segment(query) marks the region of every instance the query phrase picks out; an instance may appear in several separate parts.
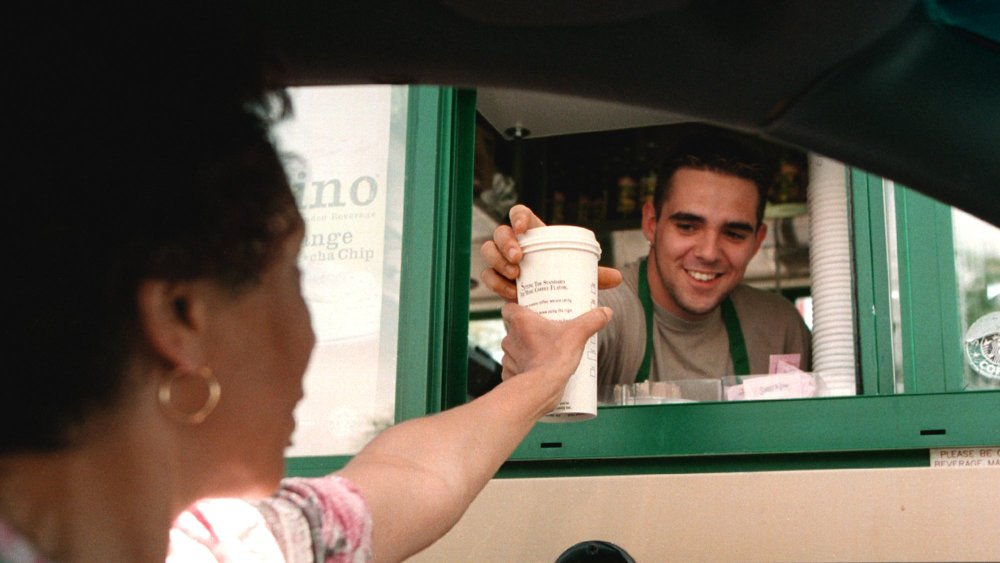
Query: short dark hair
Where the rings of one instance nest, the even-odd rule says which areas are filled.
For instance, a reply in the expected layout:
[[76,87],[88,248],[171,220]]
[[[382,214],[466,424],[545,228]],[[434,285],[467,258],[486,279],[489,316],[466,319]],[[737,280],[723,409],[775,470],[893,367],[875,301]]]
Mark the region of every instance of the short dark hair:
[[761,225],[767,200],[767,193],[774,174],[773,167],[762,150],[758,149],[751,141],[740,137],[736,133],[705,127],[684,135],[668,152],[661,164],[658,174],[659,181],[654,199],[655,210],[658,218],[661,209],[669,194],[672,184],[674,174],[678,169],[685,168],[708,171],[739,177],[753,182],[758,191],[758,206],[756,212],[757,225]]
[[281,162],[269,138],[269,125],[290,110],[274,71],[280,68],[249,19],[221,4],[177,1],[133,7],[96,3],[64,3],[59,11],[34,15],[38,20],[25,49],[26,79],[17,87],[13,127],[7,133],[18,145],[6,206],[12,283],[6,291],[6,344],[13,360],[5,366],[0,397],[0,455],[18,451],[47,451],[71,446],[90,415],[118,404],[127,386],[125,365],[138,348],[137,289],[143,279],[189,280],[208,277],[237,292],[253,284],[299,219]]

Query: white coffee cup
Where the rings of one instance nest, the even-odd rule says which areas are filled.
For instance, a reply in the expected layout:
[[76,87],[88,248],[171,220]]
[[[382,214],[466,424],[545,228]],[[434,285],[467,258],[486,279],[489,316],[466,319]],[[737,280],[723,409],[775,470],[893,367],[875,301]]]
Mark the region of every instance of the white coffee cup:
[[[592,230],[574,226],[548,226],[528,230],[517,238],[523,254],[517,281],[518,303],[538,313],[543,317],[555,320],[570,320],[596,307],[598,303],[597,268],[601,250]],[[586,420],[597,416],[597,334],[587,341],[580,363],[568,383],[563,396],[556,408],[541,420],[550,422],[564,422]]]

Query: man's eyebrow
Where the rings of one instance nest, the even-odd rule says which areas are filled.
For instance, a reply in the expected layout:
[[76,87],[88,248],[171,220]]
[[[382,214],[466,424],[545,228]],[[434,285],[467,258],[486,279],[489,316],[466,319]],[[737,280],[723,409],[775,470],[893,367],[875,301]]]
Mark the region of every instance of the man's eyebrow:
[[729,230],[744,231],[750,233],[754,232],[754,227],[748,223],[742,222],[729,222],[724,226]]
[[668,217],[668,220],[676,222],[689,222],[705,223],[706,221],[704,217],[692,213],[686,212],[675,212]]
[[[704,224],[707,222],[704,217],[693,213],[680,211],[672,214],[668,217],[668,221]],[[751,224],[739,221],[733,221],[725,224],[723,228],[733,231],[739,231],[748,233],[752,233],[756,230]]]

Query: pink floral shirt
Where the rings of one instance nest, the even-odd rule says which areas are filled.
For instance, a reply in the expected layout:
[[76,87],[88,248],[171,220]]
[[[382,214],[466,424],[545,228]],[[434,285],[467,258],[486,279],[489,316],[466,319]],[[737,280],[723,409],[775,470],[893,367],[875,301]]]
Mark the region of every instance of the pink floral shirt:
[[[348,480],[335,476],[285,479],[276,495],[263,500],[211,499],[198,502],[177,518],[170,532],[170,548],[167,563],[281,562],[286,563],[359,563],[371,560],[372,522],[369,508],[357,489]],[[0,563],[46,563],[23,538],[0,521]]]
[[40,555],[39,555],[29,543],[1,520],[0,521],[0,563],[51,563]]

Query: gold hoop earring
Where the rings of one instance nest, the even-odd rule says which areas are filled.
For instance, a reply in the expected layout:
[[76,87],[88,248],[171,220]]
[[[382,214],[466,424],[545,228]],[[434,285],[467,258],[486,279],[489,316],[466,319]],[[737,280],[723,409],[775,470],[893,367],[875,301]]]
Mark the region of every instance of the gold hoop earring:
[[[159,384],[158,393],[159,403],[168,417],[179,422],[195,425],[203,423],[214,410],[219,402],[221,394],[221,386],[209,367],[202,367],[192,373],[175,372],[170,377],[162,379]],[[187,413],[176,408],[172,402],[172,386],[178,379],[191,376],[198,377],[204,381],[208,388],[209,395],[203,406],[197,411],[193,413]]]

